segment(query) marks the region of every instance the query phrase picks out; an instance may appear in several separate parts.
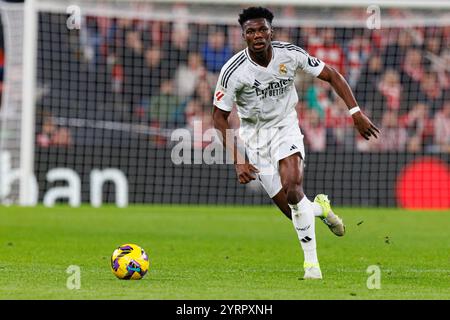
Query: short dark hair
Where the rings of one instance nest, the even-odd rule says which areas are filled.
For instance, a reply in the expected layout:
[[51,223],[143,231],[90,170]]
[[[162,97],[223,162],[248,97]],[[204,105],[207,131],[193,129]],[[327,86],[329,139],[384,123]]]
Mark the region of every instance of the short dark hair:
[[264,18],[271,24],[274,17],[273,13],[269,10],[267,8],[259,7],[250,7],[248,8],[243,10],[241,14],[239,14],[239,23],[243,28],[243,24],[247,21],[253,19]]

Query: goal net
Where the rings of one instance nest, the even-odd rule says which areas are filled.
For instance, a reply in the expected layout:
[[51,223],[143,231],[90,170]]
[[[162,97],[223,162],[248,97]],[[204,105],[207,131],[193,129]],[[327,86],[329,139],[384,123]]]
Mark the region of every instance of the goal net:
[[[234,168],[214,135],[212,118],[213,96],[220,69],[228,59],[245,47],[237,19],[244,6],[217,2],[85,1],[55,1],[33,1],[29,13],[35,16],[36,23],[24,26],[24,6],[2,3],[3,53],[5,57],[0,115],[0,201],[5,204],[18,202],[21,197],[24,203],[44,202],[47,206],[62,201],[78,206],[82,201],[98,205],[104,202],[115,202],[121,206],[136,203],[268,204],[272,202],[256,180],[245,186],[238,183]],[[269,5],[275,16],[273,23],[275,40],[291,42],[338,70],[348,81],[362,109],[383,132],[378,140],[367,141],[357,134],[346,106],[328,84],[299,72],[294,81],[299,98],[297,110],[306,150],[305,191],[310,198],[319,193],[328,194],[335,204],[357,206],[450,207],[450,22],[448,5],[433,7],[427,8],[349,6],[333,7],[280,4]],[[235,109],[228,118],[234,130],[240,126]],[[26,34],[32,30],[37,37],[27,43]],[[35,50],[35,54],[26,54],[25,48]]]

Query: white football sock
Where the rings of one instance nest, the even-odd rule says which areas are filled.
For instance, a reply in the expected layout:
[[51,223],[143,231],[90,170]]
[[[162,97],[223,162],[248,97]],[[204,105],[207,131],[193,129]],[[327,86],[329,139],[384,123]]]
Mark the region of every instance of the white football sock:
[[316,249],[315,226],[314,211],[312,204],[305,195],[302,200],[296,205],[289,204],[292,214],[292,221],[299,238],[304,254],[304,265],[314,265],[318,264],[318,261]]

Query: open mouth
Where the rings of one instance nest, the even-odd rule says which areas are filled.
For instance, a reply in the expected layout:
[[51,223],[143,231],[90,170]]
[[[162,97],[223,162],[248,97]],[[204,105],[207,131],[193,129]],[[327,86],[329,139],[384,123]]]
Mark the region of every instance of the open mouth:
[[261,43],[263,42],[260,43],[256,43],[253,45],[254,49],[261,49],[265,47],[265,43]]

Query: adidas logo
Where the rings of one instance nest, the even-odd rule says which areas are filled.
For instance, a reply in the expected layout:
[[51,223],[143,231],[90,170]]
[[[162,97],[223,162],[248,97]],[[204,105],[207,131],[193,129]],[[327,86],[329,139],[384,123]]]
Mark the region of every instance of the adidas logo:
[[255,79],[253,86],[253,87],[257,87],[256,88],[260,86],[258,85],[262,84],[257,80]]
[[306,243],[312,240],[310,237],[306,236],[307,237],[302,238],[300,241],[304,243]]
[[293,145],[291,146],[289,151],[291,151],[297,149],[297,146]]

